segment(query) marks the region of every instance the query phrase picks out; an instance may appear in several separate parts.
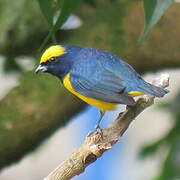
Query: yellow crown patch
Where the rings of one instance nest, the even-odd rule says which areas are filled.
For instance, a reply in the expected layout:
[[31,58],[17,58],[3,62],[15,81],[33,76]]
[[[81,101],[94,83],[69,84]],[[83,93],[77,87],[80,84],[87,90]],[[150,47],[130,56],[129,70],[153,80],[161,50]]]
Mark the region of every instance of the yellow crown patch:
[[42,55],[40,61],[40,63],[44,63],[51,59],[53,57],[55,57],[60,56],[66,53],[65,50],[66,49],[59,45],[53,45],[55,46],[51,46],[47,49],[45,51]]

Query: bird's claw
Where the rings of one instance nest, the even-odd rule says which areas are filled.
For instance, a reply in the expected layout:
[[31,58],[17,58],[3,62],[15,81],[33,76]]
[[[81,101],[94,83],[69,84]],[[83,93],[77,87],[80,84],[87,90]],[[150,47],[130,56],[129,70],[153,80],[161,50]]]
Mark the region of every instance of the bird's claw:
[[99,125],[98,123],[95,127],[94,131],[98,133],[99,135],[100,133],[102,137],[103,133],[103,132],[100,126]]
[[100,126],[98,125],[100,124],[96,124],[94,129],[97,131],[97,130],[101,130]]

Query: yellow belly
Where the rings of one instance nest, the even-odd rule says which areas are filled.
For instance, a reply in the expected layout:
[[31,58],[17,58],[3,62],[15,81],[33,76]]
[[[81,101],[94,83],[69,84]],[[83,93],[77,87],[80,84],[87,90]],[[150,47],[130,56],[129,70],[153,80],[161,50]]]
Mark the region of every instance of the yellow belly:
[[78,97],[87,103],[91,105],[95,106],[101,110],[102,111],[110,110],[114,110],[116,106],[116,104],[111,103],[102,101],[100,100],[94,99],[83,95],[78,93],[79,92],[74,91],[72,87],[71,83],[69,79],[70,78],[70,74],[68,73],[65,77],[63,81],[63,83],[64,87],[70,91],[70,92]]

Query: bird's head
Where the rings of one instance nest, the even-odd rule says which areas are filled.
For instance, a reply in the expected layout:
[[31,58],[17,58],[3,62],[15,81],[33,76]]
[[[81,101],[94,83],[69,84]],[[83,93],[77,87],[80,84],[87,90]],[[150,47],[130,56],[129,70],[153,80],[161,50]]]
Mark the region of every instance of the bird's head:
[[47,72],[57,76],[61,78],[62,78],[62,76],[69,71],[70,63],[68,61],[66,56],[67,52],[65,47],[60,45],[54,45],[52,46],[51,46],[47,49],[44,52],[41,57],[39,66],[36,68],[35,73],[43,72]]

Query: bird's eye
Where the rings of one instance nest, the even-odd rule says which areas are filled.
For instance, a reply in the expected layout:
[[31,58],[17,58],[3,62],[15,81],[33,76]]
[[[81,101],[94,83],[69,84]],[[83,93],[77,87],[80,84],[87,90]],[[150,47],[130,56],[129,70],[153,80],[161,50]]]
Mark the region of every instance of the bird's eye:
[[51,61],[55,61],[56,59],[56,57],[52,57],[48,60]]
[[58,59],[56,57],[52,57],[47,61],[51,64],[57,62]]

